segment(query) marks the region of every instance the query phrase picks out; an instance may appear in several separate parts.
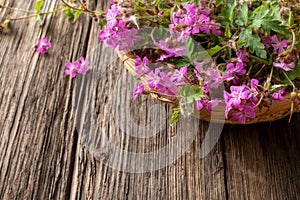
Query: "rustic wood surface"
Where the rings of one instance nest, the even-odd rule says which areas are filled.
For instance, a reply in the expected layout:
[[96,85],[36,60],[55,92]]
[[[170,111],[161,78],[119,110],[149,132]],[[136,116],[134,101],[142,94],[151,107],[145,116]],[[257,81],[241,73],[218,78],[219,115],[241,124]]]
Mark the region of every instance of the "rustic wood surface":
[[[199,151],[209,125],[205,122],[197,121],[195,126],[180,122],[174,126],[170,126],[169,121],[170,107],[144,96],[134,102],[130,100],[130,94],[136,81],[126,73],[116,55],[100,44],[97,36],[99,29],[89,16],[81,16],[77,24],[65,20],[63,14],[56,14],[52,17],[45,17],[43,26],[39,27],[34,20],[13,23],[9,31],[0,32],[0,195],[0,199],[239,199],[300,199],[300,134],[300,115],[295,113],[291,124],[287,124],[287,118],[275,122],[250,125],[226,125],[219,140],[210,153],[204,158],[199,158]],[[183,155],[169,165],[158,170],[141,173],[132,173],[116,169],[128,164],[127,169],[137,169],[141,166],[137,162],[134,167],[126,154],[116,155],[113,159],[103,143],[106,137],[119,148],[134,152],[148,152],[155,151],[165,146],[179,133],[185,134],[189,131],[197,133]],[[65,63],[67,59],[74,61],[81,56],[88,56],[94,68],[84,77],[78,77],[72,80],[64,75]],[[35,52],[34,43],[43,36],[47,36],[53,45],[48,55],[44,56]],[[34,1],[20,1],[0,0],[1,4],[27,9],[33,9]],[[59,1],[47,0],[42,10],[52,10],[59,5]],[[101,1],[91,1],[91,8],[106,8],[108,4]],[[20,16],[25,14],[1,9],[1,20],[5,15]],[[145,168],[153,170],[166,160],[155,160]],[[145,139],[123,133],[129,130],[142,135]],[[108,166],[108,157],[120,165],[113,168]],[[175,145],[181,150],[185,143],[184,139]],[[163,127],[156,127],[154,122],[160,121]],[[139,126],[127,126],[128,122],[133,122]],[[172,149],[167,149],[167,155],[172,155]],[[159,134],[148,137],[151,132]],[[92,117],[92,121],[87,120]]]

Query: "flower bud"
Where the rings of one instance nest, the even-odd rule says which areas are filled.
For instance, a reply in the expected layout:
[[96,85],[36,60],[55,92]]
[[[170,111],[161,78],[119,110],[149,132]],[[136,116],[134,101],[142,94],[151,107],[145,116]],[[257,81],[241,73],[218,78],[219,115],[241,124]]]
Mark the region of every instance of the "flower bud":
[[297,94],[297,98],[300,102],[300,92],[298,93]]
[[296,92],[294,92],[294,91],[290,93],[291,100],[294,101],[295,101],[296,97],[298,96]]

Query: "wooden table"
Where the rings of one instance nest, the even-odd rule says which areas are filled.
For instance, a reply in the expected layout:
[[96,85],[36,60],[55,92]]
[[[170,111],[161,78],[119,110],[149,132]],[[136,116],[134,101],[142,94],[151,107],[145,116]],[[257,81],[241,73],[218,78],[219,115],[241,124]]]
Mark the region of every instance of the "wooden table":
[[[209,123],[198,121],[196,128],[191,126],[186,129],[183,122],[170,126],[169,119],[170,107],[144,96],[135,101],[130,100],[130,94],[136,81],[126,73],[116,55],[101,44],[98,38],[99,27],[87,16],[81,16],[76,24],[65,19],[63,13],[45,17],[43,27],[36,24],[34,19],[20,22],[14,22],[9,30],[2,31],[0,37],[0,199],[215,199],[299,199],[300,193],[300,114],[294,114],[289,125],[286,118],[275,122],[252,125],[226,125],[220,137],[210,153],[202,159],[199,154]],[[105,138],[114,143],[118,148],[133,152],[145,153],[159,150],[180,133],[184,135],[188,130],[197,133],[188,147],[178,159],[157,170],[162,161],[155,159],[146,168],[152,170],[141,173],[132,173],[118,170],[109,166],[101,146]],[[72,80],[64,75],[66,60],[74,61],[81,56],[87,56],[93,64],[93,69],[85,77],[79,76]],[[42,36],[48,36],[53,46],[48,55],[42,55],[35,52],[34,45]],[[2,4],[25,9],[33,9],[34,1],[14,1],[0,0]],[[154,134],[149,137],[141,125],[146,125],[154,121],[162,122],[159,132],[150,127]],[[115,158],[120,167],[126,165],[128,169],[135,169],[127,156],[122,154]],[[47,0],[42,10],[52,10],[59,6],[59,1]],[[92,123],[97,130],[90,135],[86,120],[84,124],[77,123],[92,116]],[[128,121],[140,124],[132,130],[142,136],[126,134]],[[1,9],[1,18],[7,15],[20,16],[25,14]],[[106,8],[107,4],[102,5],[101,1],[91,1],[91,8]],[[181,150],[183,140],[177,144]],[[80,105],[82,97],[87,101]],[[150,111],[157,108],[160,113]],[[166,149],[169,156],[172,150]]]

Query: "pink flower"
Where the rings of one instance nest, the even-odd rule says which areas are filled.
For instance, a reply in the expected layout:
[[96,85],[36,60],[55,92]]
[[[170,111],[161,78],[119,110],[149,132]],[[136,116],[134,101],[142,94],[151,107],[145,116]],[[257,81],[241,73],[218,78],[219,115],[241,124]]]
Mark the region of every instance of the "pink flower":
[[288,41],[286,40],[281,41],[283,42],[279,42],[277,37],[278,36],[275,35],[271,36],[272,44],[272,45],[275,51],[279,54],[285,51],[285,49],[288,45]]
[[284,70],[287,71],[293,70],[295,66],[295,63],[294,62],[290,62],[290,59],[289,61],[283,60],[279,60],[279,62],[273,62],[273,66],[274,66],[276,67]]
[[[246,56],[244,50],[241,50],[237,52],[236,53],[238,60],[237,64],[236,62],[237,68],[241,69],[246,66],[246,62],[249,62],[249,60]],[[245,75],[244,73],[243,75]]]
[[80,57],[80,62],[76,61],[74,63],[68,62],[70,61],[66,62],[66,66],[67,70],[66,68],[65,73],[67,75],[71,75],[72,78],[75,78],[77,74],[78,73],[83,75],[87,73],[86,72],[90,69],[89,65],[89,61],[86,59],[84,59],[84,57]]
[[230,87],[231,93],[224,91],[224,97],[226,105],[226,111],[225,109],[226,119],[228,118],[228,114],[231,109],[239,108],[239,107],[243,105],[241,104],[245,101],[249,100],[250,96],[251,98],[250,88],[244,85],[240,86],[232,86]]
[[117,18],[120,12],[118,9],[118,6],[116,5],[112,5],[110,10],[109,8],[106,12],[107,27],[110,28],[114,27],[118,22]]
[[48,49],[51,48],[51,44],[45,36],[44,39],[43,37],[40,41],[39,39],[37,43],[37,49],[36,47],[37,52],[41,53],[43,54],[48,53]]
[[186,66],[182,67],[180,70],[176,69],[174,73],[171,77],[172,82],[173,81],[177,81],[178,83],[182,83],[185,79],[185,75],[186,75],[188,71],[188,67]]
[[239,107],[238,111],[232,114],[232,117],[237,120],[238,120],[239,123],[244,124],[246,123],[246,119],[247,117],[253,119],[256,117],[256,111],[253,105],[249,104],[245,105],[243,105]]
[[132,97],[134,100],[136,99],[138,95],[142,94],[144,91],[144,86],[141,84],[140,84],[134,88],[134,91]]
[[199,100],[197,100],[196,103],[196,108],[197,110],[201,110],[204,106],[201,99]]
[[274,93],[273,92],[272,99],[275,100],[284,101],[284,99],[283,95],[287,94],[286,93],[283,87],[282,89],[281,89],[278,91]]
[[141,59],[138,55],[135,60],[135,70],[138,75],[143,75],[141,74],[148,73],[150,70],[148,66],[147,66],[149,62],[148,58],[146,57],[142,58],[144,59],[142,61]]
[[186,47],[184,46],[179,46],[179,45],[178,41],[174,40],[171,40],[171,41],[167,43],[165,40],[162,40],[157,43],[158,42],[154,42],[154,45],[158,47],[160,49],[166,52],[168,54],[164,55],[160,55],[162,56],[156,61],[162,61],[167,58],[172,57],[178,57],[182,56],[186,53],[188,52]]
[[85,58],[81,56],[80,59],[80,67],[78,69],[78,73],[83,74],[83,75],[87,73],[86,72],[90,69],[89,62],[87,59],[83,59]]
[[206,107],[206,111],[209,113],[211,113],[212,108],[216,107],[217,106],[218,106],[221,101],[216,99],[215,99],[208,101]]
[[265,45],[265,49],[267,49],[271,47],[272,43],[272,38],[269,36],[268,36],[263,39],[262,40],[263,44]]
[[66,67],[69,68],[65,70],[65,74],[67,75],[71,75],[73,79],[74,78],[75,78],[78,72],[78,69],[81,67],[79,62],[77,61],[76,61],[73,63],[72,63],[68,61],[66,64]]
[[178,88],[175,82],[172,81],[168,75],[164,72],[160,72],[160,74],[161,78],[160,83],[157,89],[158,92],[162,94],[173,95],[179,94],[178,93]]
[[147,81],[150,88],[158,88],[160,83],[160,75],[159,77],[160,70],[159,68],[155,68],[155,69],[154,73],[152,70],[149,74],[149,77]]

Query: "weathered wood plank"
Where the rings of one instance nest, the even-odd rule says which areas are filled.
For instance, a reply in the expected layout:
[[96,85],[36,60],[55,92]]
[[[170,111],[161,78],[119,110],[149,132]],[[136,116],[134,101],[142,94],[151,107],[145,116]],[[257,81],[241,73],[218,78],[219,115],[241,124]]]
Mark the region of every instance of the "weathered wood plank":
[[[72,130],[71,95],[70,89],[72,86],[70,81],[63,75],[65,56],[73,59],[78,57],[85,51],[82,47],[88,35],[90,19],[82,16],[80,23],[74,25],[66,21],[63,15],[58,14],[55,21],[47,16],[42,29],[33,20],[13,23],[11,33],[1,33],[0,42],[1,61],[0,76],[1,89],[0,108],[1,112],[0,121],[0,199],[62,199],[68,197],[72,172],[73,159],[74,155],[73,144],[77,136]],[[40,55],[34,50],[35,41],[46,35],[53,42],[53,47],[47,56]],[[25,9],[32,9],[35,1],[0,1],[4,4]],[[58,6],[58,1],[45,1],[44,10],[52,10]],[[2,16],[9,14],[13,16],[25,14],[5,11]]]
[[270,123],[264,123],[257,125],[227,127],[224,131],[225,135],[225,148],[226,174],[228,191],[230,199],[299,199],[300,193],[300,163],[299,159],[300,155],[299,143],[300,139],[300,115],[295,113],[291,124],[287,124],[288,118]]

